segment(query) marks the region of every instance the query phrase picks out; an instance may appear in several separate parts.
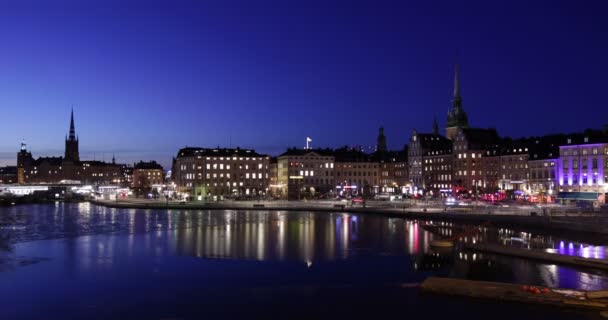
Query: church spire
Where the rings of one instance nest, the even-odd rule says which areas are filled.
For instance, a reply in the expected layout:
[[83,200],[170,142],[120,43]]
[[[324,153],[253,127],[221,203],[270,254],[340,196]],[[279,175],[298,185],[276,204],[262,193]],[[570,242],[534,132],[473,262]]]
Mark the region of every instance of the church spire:
[[377,144],[376,148],[378,152],[383,153],[387,152],[387,147],[386,138],[384,133],[384,129],[385,128],[381,127],[379,129],[379,134],[377,140]]
[[455,71],[454,90],[454,99],[459,98],[460,100],[460,90],[459,71],[459,67],[457,63],[455,66]]
[[69,134],[65,142],[65,154],[64,159],[68,161],[79,162],[79,155],[78,138],[75,133],[74,117],[73,112],[73,107],[71,113],[70,125],[70,129]]
[[113,152],[112,163],[113,164],[117,163],[115,161],[115,155]]
[[73,109],[72,107],[71,114],[70,127],[69,136],[69,140],[76,140],[75,132],[74,117],[73,113]]
[[448,113],[446,128],[446,137],[451,140],[455,135],[458,128],[466,128],[469,126],[468,122],[468,118],[462,106],[462,99],[460,93],[459,64],[455,64],[454,91],[452,101],[452,106]]

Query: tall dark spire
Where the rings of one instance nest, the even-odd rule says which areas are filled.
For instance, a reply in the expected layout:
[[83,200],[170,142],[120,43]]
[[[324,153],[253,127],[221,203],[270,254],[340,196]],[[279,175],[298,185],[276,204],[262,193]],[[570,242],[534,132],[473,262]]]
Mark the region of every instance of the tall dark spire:
[[72,107],[71,114],[70,127],[69,136],[69,140],[76,140],[75,131],[74,118],[73,109]]
[[75,162],[79,161],[79,155],[78,138],[75,133],[74,117],[73,112],[73,107],[71,113],[70,125],[70,129],[69,134],[65,142],[65,161],[71,161]]
[[377,140],[377,151],[383,153],[384,153],[387,151],[387,147],[386,138],[384,134],[384,129],[385,128],[381,127],[379,129],[379,134]]
[[457,63],[455,66],[455,71],[454,90],[454,99],[459,98],[460,98],[460,91],[459,72],[459,67]]
[[433,127],[433,134],[435,135],[439,135],[439,129],[436,116],[434,116]]
[[115,156],[113,152],[112,163],[113,164],[117,163],[115,161]]
[[462,106],[462,99],[460,93],[459,67],[457,63],[456,64],[455,68],[454,89],[454,93],[452,101],[452,106],[448,113],[447,123],[447,127],[468,127],[468,118]]

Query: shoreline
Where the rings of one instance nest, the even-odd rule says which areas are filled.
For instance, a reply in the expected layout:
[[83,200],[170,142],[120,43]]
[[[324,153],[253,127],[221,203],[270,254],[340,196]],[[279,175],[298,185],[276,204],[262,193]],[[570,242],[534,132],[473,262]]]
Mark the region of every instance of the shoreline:
[[194,210],[253,210],[276,211],[308,211],[363,214],[377,214],[391,217],[408,218],[428,221],[433,220],[466,223],[479,223],[490,222],[500,226],[529,228],[539,230],[562,231],[576,233],[583,233],[587,236],[601,236],[608,237],[608,217],[594,216],[563,216],[557,217],[520,215],[472,213],[459,212],[454,210],[450,211],[430,208],[426,211],[415,211],[411,208],[369,207],[349,207],[345,205],[323,206],[306,205],[306,203],[294,203],[295,205],[272,205],[251,203],[238,205],[226,203],[211,204],[181,203],[168,203],[153,202],[147,203],[121,202],[98,200],[89,200],[90,203],[101,206],[113,208],[138,209]]

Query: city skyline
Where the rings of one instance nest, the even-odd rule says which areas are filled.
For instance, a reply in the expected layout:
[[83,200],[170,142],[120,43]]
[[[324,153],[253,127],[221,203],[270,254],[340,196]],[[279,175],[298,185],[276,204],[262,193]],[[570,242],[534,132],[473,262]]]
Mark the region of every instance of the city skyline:
[[[31,10],[27,5],[3,4],[0,22],[6,51],[0,65],[0,104],[3,108],[5,122],[0,152],[1,165],[13,165],[22,138],[37,156],[62,155],[62,140],[67,130],[66,115],[74,105],[83,158],[109,161],[113,152],[122,164],[155,159],[167,167],[176,150],[185,146],[252,148],[275,156],[291,146],[302,147],[309,135],[315,147],[337,147],[345,145],[374,146],[378,127],[385,127],[389,149],[397,149],[406,144],[413,129],[429,133],[435,116],[443,129],[452,97],[454,64],[460,65],[463,106],[473,127],[495,127],[501,136],[519,137],[600,128],[607,123],[602,93],[608,64],[603,57],[608,51],[601,40],[608,23],[599,19],[603,4],[595,1],[582,8],[563,2],[537,6],[518,14],[524,3],[494,4],[479,3],[472,11],[484,11],[487,15],[467,14],[465,8],[451,3],[411,6],[389,3],[384,6],[355,3],[346,7],[337,4],[298,6],[247,4],[216,6],[185,2],[166,13],[166,3],[133,3],[118,8],[118,3],[73,5],[66,9]],[[580,115],[580,121],[566,121],[562,111],[574,108]],[[473,28],[487,28],[487,33],[469,33]],[[338,10],[347,10],[350,15],[337,15]],[[248,59],[242,58],[242,52],[250,52]]]

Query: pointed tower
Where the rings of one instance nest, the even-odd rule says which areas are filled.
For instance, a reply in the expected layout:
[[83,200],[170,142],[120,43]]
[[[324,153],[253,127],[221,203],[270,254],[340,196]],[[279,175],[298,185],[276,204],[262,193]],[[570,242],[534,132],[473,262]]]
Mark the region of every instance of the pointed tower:
[[376,145],[377,152],[382,153],[386,153],[387,149],[386,137],[385,137],[384,133],[384,129],[385,128],[381,127],[379,129],[379,134],[377,140],[377,147]]
[[439,129],[436,116],[434,117],[433,126],[433,135],[439,135]]
[[451,140],[453,139],[457,132],[458,128],[464,128],[468,127],[468,118],[462,106],[462,99],[460,95],[459,66],[456,63],[455,70],[454,90],[451,109],[448,112],[446,130],[446,137]]
[[112,163],[112,164],[116,164],[115,159],[115,155],[113,152]]
[[22,140],[20,150],[17,155],[17,180],[19,184],[23,184],[27,182],[27,177],[26,172],[30,170],[33,166],[34,160],[32,156],[31,152],[27,151],[25,140]]
[[78,162],[79,160],[79,144],[78,139],[75,133],[74,117],[72,108],[71,114],[69,134],[65,142],[65,161]]

